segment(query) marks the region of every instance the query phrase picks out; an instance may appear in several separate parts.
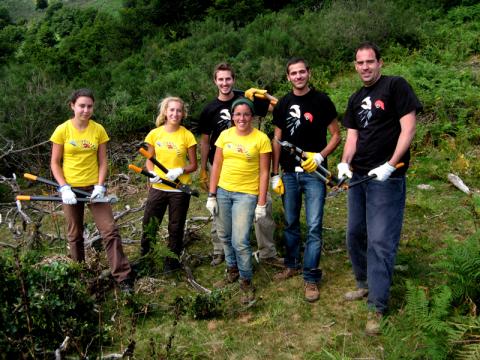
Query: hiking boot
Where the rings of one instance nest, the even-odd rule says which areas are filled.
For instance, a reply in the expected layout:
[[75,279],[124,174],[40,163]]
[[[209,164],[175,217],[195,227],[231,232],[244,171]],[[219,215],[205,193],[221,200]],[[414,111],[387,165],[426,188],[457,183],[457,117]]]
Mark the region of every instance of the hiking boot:
[[239,271],[237,267],[226,268],[226,273],[224,279],[221,280],[214,283],[213,286],[215,288],[222,288],[237,281],[239,278]]
[[241,277],[240,282],[240,289],[241,293],[240,300],[241,304],[246,305],[250,303],[255,300],[254,289],[251,280],[243,279]]
[[377,312],[369,311],[368,316],[367,322],[365,327],[365,331],[366,335],[373,336],[379,335],[381,332],[381,323],[383,316],[381,313]]
[[180,269],[181,269],[181,265],[179,261],[177,259],[168,257],[164,259],[163,273],[164,275],[168,275]]
[[309,302],[314,302],[318,300],[319,298],[319,292],[318,285],[315,283],[305,282],[304,287],[304,292],[305,300]]
[[222,263],[224,260],[225,259],[224,254],[215,254],[214,253],[213,258],[210,264],[212,266],[216,266]]
[[268,264],[269,265],[278,267],[283,268],[285,268],[284,260],[285,259],[277,256],[275,256],[273,257],[260,259],[262,263]]
[[125,295],[131,295],[134,291],[133,282],[132,280],[127,278],[119,283],[118,282],[118,287],[119,287],[121,292]]
[[294,276],[301,274],[301,270],[299,269],[287,268],[284,270],[274,275],[273,278],[274,280],[279,281],[285,280]]
[[358,288],[357,290],[351,291],[348,292],[344,294],[344,299],[347,301],[353,301],[362,299],[368,296],[368,289],[366,288]]

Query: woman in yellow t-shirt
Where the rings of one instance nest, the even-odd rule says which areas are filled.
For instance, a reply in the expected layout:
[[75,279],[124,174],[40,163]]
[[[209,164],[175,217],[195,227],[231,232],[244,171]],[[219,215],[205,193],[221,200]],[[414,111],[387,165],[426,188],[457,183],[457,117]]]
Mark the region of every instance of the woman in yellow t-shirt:
[[[105,183],[107,172],[107,153],[106,146],[109,138],[103,126],[91,119],[94,107],[94,97],[92,91],[88,89],[79,89],[72,93],[69,103],[75,116],[57,127],[50,139],[52,143],[51,168],[53,175],[59,184],[59,191],[62,197],[63,209],[67,222],[67,237],[69,244],[71,258],[82,263],[85,259],[83,231],[84,202],[78,202],[72,187],[91,192],[91,199],[99,199],[104,197],[106,192]],[[102,237],[107,256],[114,279],[118,282],[123,292],[131,292],[132,286],[131,269],[127,258],[124,254],[118,229],[115,224],[111,207],[109,203],[92,202],[88,205]]]
[[271,145],[267,135],[253,127],[254,106],[252,102],[245,98],[239,98],[233,102],[231,112],[235,126],[223,131],[215,143],[217,147],[211,172],[209,194],[206,206],[213,216],[217,216],[216,221],[218,235],[224,245],[225,259],[227,267],[227,273],[226,282],[232,283],[240,277],[240,288],[242,292],[240,301],[245,304],[254,300],[254,290],[252,284],[252,253],[249,238],[252,223],[266,216],[266,206],[270,165]]
[[[187,116],[184,101],[177,97],[167,97],[161,101],[156,122],[157,127],[148,133],[145,139],[150,154],[154,154],[157,161],[170,170],[166,174],[149,160],[146,161],[146,167],[155,176],[149,180],[153,184],[149,191],[143,221],[143,234],[141,242],[141,256],[146,255],[150,250],[150,243],[155,240],[155,235],[168,206],[168,217],[169,221],[168,228],[169,235],[168,244],[169,249],[179,257],[183,249],[184,228],[190,200],[190,195],[161,183],[162,178],[172,181],[178,180],[185,184],[191,183],[191,173],[197,169],[196,148],[196,141],[194,135],[181,124],[182,120]],[[174,271],[180,267],[178,259],[166,258],[164,265],[164,272]]]

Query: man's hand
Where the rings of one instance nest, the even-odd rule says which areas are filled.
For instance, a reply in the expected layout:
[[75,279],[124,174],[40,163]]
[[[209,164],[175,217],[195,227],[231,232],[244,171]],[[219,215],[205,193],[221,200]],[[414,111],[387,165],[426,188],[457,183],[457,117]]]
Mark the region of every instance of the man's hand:
[[151,183],[160,183],[161,181],[161,179],[159,175],[158,175],[153,171],[149,171],[150,174],[154,175],[154,177],[149,177],[150,184]]
[[200,184],[201,189],[205,191],[206,192],[208,192],[209,188],[209,178],[208,173],[206,169],[201,169],[199,178]]
[[71,186],[67,184],[65,184],[59,188],[59,192],[60,192],[62,197],[62,201],[64,204],[73,205],[77,203],[77,201],[75,193],[71,190]]
[[304,152],[307,157],[307,159],[302,162],[301,166],[305,171],[309,173],[315,171],[316,169],[324,160],[323,156],[319,153],[308,152]]
[[271,177],[271,187],[273,191],[279,195],[283,195],[285,190],[283,182],[280,176],[281,175],[275,175]]
[[169,170],[166,175],[166,178],[171,181],[175,181],[179,176],[183,174],[184,171],[183,168],[177,167],[179,168],[174,168]]
[[392,166],[387,162],[382,165],[369,171],[368,175],[370,176],[372,175],[376,175],[376,178],[373,179],[379,181],[384,181],[388,179],[392,173],[396,170],[396,168]]
[[341,179],[345,177],[351,179],[353,175],[352,172],[349,167],[349,164],[345,162],[344,162],[337,164],[338,174],[338,179]]
[[212,216],[216,216],[218,213],[218,206],[216,197],[212,196],[209,196],[207,199],[206,207],[209,211]]
[[255,209],[255,222],[257,222],[263,218],[266,217],[266,209],[267,205],[260,205],[258,203]]
[[90,197],[90,199],[100,199],[104,198],[106,191],[106,190],[105,186],[99,185],[95,185]]
[[244,92],[245,97],[252,101],[254,101],[255,96],[256,97],[262,99],[266,99],[265,93],[266,95],[267,91],[267,90],[260,89],[254,88],[250,88]]

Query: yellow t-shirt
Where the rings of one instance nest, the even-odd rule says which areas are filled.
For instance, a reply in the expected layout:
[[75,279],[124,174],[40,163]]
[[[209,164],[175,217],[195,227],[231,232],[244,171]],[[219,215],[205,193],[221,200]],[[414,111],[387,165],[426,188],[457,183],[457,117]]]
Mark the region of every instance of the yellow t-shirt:
[[218,186],[228,191],[246,193],[255,195],[259,195],[260,154],[272,152],[271,144],[269,139],[266,134],[254,128],[250,134],[245,136],[240,136],[235,133],[235,126],[222,132],[216,142],[215,145],[223,150],[223,162],[220,176]]
[[[153,146],[155,150],[155,158],[168,169],[178,168],[179,167],[184,168],[187,164],[188,148],[197,144],[196,140],[193,134],[183,126],[180,126],[178,130],[174,132],[166,132],[164,126],[161,126],[150,131],[145,138],[145,142]],[[186,185],[191,183],[191,178],[190,174],[183,174],[177,179]],[[153,188],[170,191],[173,189],[165,184],[153,184]],[[165,173],[155,166],[154,171],[161,177],[165,179]]]
[[103,126],[90,119],[87,128],[83,130],[77,130],[70,119],[56,127],[56,129],[49,140],[56,144],[63,145],[63,170],[65,179],[70,186],[78,187],[94,185],[98,183],[99,167],[97,154],[99,145],[108,142],[109,138]]

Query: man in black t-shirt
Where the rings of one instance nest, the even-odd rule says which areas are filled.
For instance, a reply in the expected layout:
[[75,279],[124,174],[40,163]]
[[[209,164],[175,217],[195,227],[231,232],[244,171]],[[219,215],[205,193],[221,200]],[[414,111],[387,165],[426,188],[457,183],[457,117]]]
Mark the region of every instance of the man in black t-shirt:
[[347,245],[357,284],[357,290],[347,292],[345,296],[346,300],[357,300],[368,296],[369,316],[365,330],[368,335],[377,335],[380,331],[380,320],[386,311],[396,255],[402,226],[406,194],[405,174],[408,168],[410,158],[409,147],[415,134],[416,114],[421,110],[422,106],[408,83],[401,77],[381,75],[382,61],[378,47],[374,44],[366,42],[360,45],[356,50],[355,68],[363,83],[363,87],[351,96],[342,123],[347,129],[347,137],[341,162],[338,166],[338,178],[348,176],[353,183],[370,175],[375,175],[374,179],[351,188],[348,192],[348,210]]
[[[286,247],[285,265],[286,269],[273,277],[277,280],[284,280],[300,272],[301,263],[300,256],[300,217],[303,193],[306,213],[307,232],[303,260],[304,295],[306,300],[312,302],[318,300],[319,296],[318,286],[322,273],[319,267],[322,244],[322,232],[323,210],[326,192],[325,183],[312,172],[321,164],[327,166],[326,157],[334,151],[340,142],[340,132],[338,123],[336,118],[337,114],[334,104],[326,94],[317,91],[309,86],[310,70],[305,60],[300,58],[293,58],[287,64],[287,78],[292,85],[292,91],[280,100],[274,109],[273,114],[274,133],[275,139],[289,142],[307,152],[308,159],[300,164],[287,152],[283,150],[277,141],[273,142],[273,160],[271,184],[273,190],[281,193],[284,188],[283,200],[285,220],[285,226],[284,235]],[[327,129],[331,136],[327,143]],[[279,175],[279,164],[282,169],[282,176]]]
[[[202,135],[200,144],[201,158],[200,181],[202,189],[208,192],[208,163],[213,164],[214,157],[216,148],[215,143],[222,131],[232,126],[231,115],[230,111],[232,103],[240,96],[233,91],[235,80],[235,74],[232,67],[226,63],[220,63],[214,68],[213,80],[218,90],[218,96],[214,100],[207,104],[200,115],[199,124],[199,130]],[[267,215],[254,224],[260,261],[278,266],[283,266],[283,258],[279,258],[276,251],[274,237],[275,223],[272,216],[272,200],[268,193],[267,204]],[[214,220],[212,224],[211,235],[214,248],[214,255],[211,264],[213,266],[220,264],[224,259],[223,245],[218,238]],[[262,102],[258,102],[253,99],[255,106],[255,113],[258,114],[266,113],[268,108],[269,100]],[[266,93],[264,90],[251,89],[244,94],[248,97],[254,97],[253,92]]]

